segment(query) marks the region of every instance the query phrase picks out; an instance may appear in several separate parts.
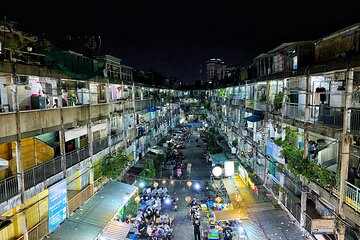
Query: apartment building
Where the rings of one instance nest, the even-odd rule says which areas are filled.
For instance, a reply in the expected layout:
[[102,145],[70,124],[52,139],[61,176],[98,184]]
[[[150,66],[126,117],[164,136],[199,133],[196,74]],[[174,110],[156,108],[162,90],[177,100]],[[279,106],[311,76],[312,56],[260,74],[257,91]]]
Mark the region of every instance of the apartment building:
[[[238,84],[210,90],[206,90],[206,96],[211,105],[209,119],[227,139],[229,146],[236,148],[236,155],[240,160],[239,175],[247,182],[255,173],[291,213],[304,229],[313,234],[333,236],[337,235],[338,239],[360,239],[360,184],[359,139],[359,104],[358,93],[360,78],[360,56],[359,47],[360,25],[356,24],[319,39],[312,41],[285,43],[256,57],[251,65],[242,68],[236,78],[240,79]],[[235,138],[239,144],[232,146]]]
[[[104,183],[101,177],[100,166],[103,160],[121,151],[127,155],[130,164],[144,155],[148,148],[160,141],[179,121],[180,105],[177,100],[181,93],[175,90],[163,87],[156,87],[138,83],[133,80],[132,68],[121,64],[121,59],[108,55],[93,59],[71,51],[62,51],[54,47],[50,50],[39,52],[28,51],[21,49],[12,49],[5,46],[0,64],[0,191],[0,239],[40,239],[55,227],[49,220],[50,212],[49,188],[60,182],[65,182],[67,194],[66,211],[63,217],[67,217],[94,194]],[[7,43],[9,43],[16,32],[8,32]]]

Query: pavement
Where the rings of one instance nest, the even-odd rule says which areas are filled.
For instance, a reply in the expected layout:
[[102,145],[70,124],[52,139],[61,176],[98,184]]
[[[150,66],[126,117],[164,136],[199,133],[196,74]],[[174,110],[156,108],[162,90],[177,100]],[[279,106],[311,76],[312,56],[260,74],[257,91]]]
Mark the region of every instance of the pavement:
[[[256,184],[259,190],[259,194],[256,194],[253,190],[246,186],[242,179],[238,176],[231,178],[228,184],[233,188],[236,188],[240,192],[242,200],[241,207],[246,208],[248,218],[241,221],[247,234],[250,240],[277,240],[275,239],[284,240],[295,240],[308,239],[303,236],[301,229],[296,220],[279,206],[276,200],[265,187],[263,187],[261,183]],[[231,151],[225,140],[220,142],[220,143],[223,148],[224,152],[230,160],[238,161],[237,157],[231,154]]]
[[[183,151],[185,159],[183,162],[185,167],[188,161],[190,161],[192,165],[190,176],[186,171],[186,167],[184,168],[184,172],[182,177],[174,179],[174,184],[169,186],[168,187],[169,192],[173,192],[174,196],[178,198],[178,211],[174,215],[174,224],[173,239],[186,240],[194,239],[194,234],[191,221],[189,215],[189,206],[185,199],[186,195],[197,199],[203,199],[205,191],[204,190],[203,183],[210,180],[211,165],[205,161],[207,160],[202,159],[203,147],[197,147],[195,140],[200,138],[199,133],[193,133],[190,139],[190,142],[185,143],[185,148]],[[201,185],[201,189],[198,191],[194,190],[194,186],[196,182]],[[190,189],[186,184],[189,179],[193,184]],[[199,145],[203,146],[201,139]]]
[[[273,197],[269,197],[267,190],[258,184],[259,194],[255,194],[250,188],[246,186],[239,177],[227,178],[227,184],[240,193],[242,201],[240,207],[246,211],[247,217],[242,220],[242,224],[247,232],[248,239],[253,240],[294,239],[298,240],[305,239],[302,235],[300,228],[295,220],[290,217],[277,203]],[[176,211],[170,208],[166,210],[170,216],[174,216],[174,226],[173,239],[180,240],[189,240],[194,239],[192,224],[189,215],[189,206],[185,199],[186,195],[200,200],[210,193],[204,189],[204,183],[209,181],[210,185],[211,164],[202,158],[203,148],[203,143],[198,132],[191,135],[190,142],[185,143],[185,148],[183,151],[185,158],[184,162],[183,176],[179,178],[173,178],[173,183],[167,181],[166,185],[170,194],[178,198],[178,210]],[[93,228],[94,233],[100,231],[107,220],[95,229],[95,224],[88,224],[89,220],[82,214],[86,208],[87,204],[84,204],[78,212],[82,215],[74,216],[67,221],[72,223],[71,226],[66,223],[46,238],[53,239],[88,239],[84,236],[79,235],[79,233],[90,234],[89,230],[83,231],[75,224],[85,223]],[[109,200],[113,203],[120,204],[120,198],[117,202],[107,196],[119,191],[112,191],[107,194],[104,192],[96,194],[100,197],[99,204],[105,200]],[[230,148],[225,144],[224,151],[231,160],[236,160],[230,153]],[[192,164],[192,169],[190,175],[186,172],[186,165],[189,160]],[[73,238],[68,235],[64,238],[59,232],[70,234],[70,229],[78,233],[74,235],[72,233]],[[162,178],[170,178],[171,171],[164,171]],[[91,204],[92,209],[101,209],[98,204]],[[195,190],[194,186],[196,182],[201,186],[200,190]],[[119,206],[117,205],[108,213],[114,213]],[[200,148],[196,146],[195,139],[199,139]],[[190,189],[187,185],[187,180],[193,183]],[[206,229],[206,217],[202,224],[203,228]],[[95,195],[89,203],[97,199]],[[206,215],[206,212],[202,212],[202,216]],[[99,218],[100,214],[94,214]],[[105,205],[109,207],[110,203]]]
[[[254,191],[247,187],[239,177],[234,177],[227,180],[231,187],[237,189],[240,193],[242,201],[240,207],[246,211],[247,215],[241,222],[248,236],[248,240],[273,240],[277,239],[282,240],[297,240],[306,239],[302,234],[301,230],[296,221],[283,210],[277,203],[276,199],[270,196],[268,191],[262,185],[258,185],[259,194],[254,193]],[[186,183],[189,179],[194,183],[196,179],[201,183],[210,180],[211,164],[202,159],[201,155],[204,150],[200,147],[196,147],[195,139],[199,138],[199,133],[193,133],[190,142],[186,143],[183,152],[185,157],[184,166],[189,160],[192,164],[192,170],[190,176],[186,175],[186,170],[181,178],[175,179],[174,184],[168,186],[169,191],[174,193],[178,199],[178,210],[174,215],[174,226],[173,239],[180,240],[194,239],[192,224],[189,217],[189,207],[185,199],[186,196],[194,197],[201,200],[205,192],[198,192],[193,189],[188,187]],[[224,151],[228,157],[232,156],[231,160],[237,160],[236,157],[230,154],[230,148],[223,146]],[[207,224],[204,222],[202,224],[205,229]],[[169,173],[165,173],[163,177],[169,176]],[[201,139],[199,142],[201,146],[203,145]]]

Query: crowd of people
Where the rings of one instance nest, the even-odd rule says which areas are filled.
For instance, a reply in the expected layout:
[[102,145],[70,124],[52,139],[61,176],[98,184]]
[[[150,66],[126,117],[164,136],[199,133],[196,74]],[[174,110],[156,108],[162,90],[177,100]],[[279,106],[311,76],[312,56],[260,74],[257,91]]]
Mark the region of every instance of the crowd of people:
[[163,211],[165,208],[176,209],[176,199],[172,196],[168,194],[168,189],[164,186],[159,186],[155,182],[142,189],[142,191],[139,196],[140,196],[140,206],[137,214],[136,219],[133,223],[135,228],[132,235],[134,239],[171,239],[173,228],[173,218]]

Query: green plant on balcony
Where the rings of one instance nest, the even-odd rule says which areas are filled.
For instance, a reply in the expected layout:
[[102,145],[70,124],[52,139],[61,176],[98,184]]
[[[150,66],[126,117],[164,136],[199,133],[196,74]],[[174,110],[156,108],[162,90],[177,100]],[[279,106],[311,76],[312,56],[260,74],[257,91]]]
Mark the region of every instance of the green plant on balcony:
[[200,119],[201,120],[206,120],[207,116],[207,114],[201,114]]
[[297,137],[298,133],[289,129],[290,128],[285,128],[286,134],[284,140],[278,139],[274,141],[275,144],[283,148],[280,153],[285,160],[288,170],[297,176],[303,175],[307,180],[318,183],[319,185],[327,188],[333,186],[334,182],[333,178],[330,172],[325,168],[318,165],[316,159],[312,160],[311,161],[309,157],[305,158],[303,157],[304,149],[295,147],[293,143],[295,138]]
[[263,103],[265,103],[267,100],[267,98],[265,94],[262,94],[260,98],[259,97],[258,102]]
[[150,92],[151,99],[152,98],[157,100],[160,99],[160,92],[157,90]]
[[220,89],[219,92],[218,92],[221,97],[224,97],[225,95],[225,89]]
[[205,109],[209,111],[212,111],[211,104],[210,102],[206,102],[204,106]]
[[248,100],[246,100],[246,108],[254,108],[254,100],[250,99]]
[[112,158],[107,161],[106,160],[102,161],[101,170],[101,174],[104,176],[110,177],[112,179],[117,179],[121,173],[125,168],[128,162],[128,158],[125,154],[121,152]]
[[281,92],[276,93],[273,101],[274,109],[276,111],[281,109],[283,104],[283,96],[284,96],[283,92],[279,91]]

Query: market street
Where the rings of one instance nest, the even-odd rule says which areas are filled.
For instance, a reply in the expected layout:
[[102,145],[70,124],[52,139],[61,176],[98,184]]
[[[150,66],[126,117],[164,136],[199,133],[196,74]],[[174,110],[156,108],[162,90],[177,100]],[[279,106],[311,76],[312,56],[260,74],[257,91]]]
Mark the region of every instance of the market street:
[[[266,189],[259,186],[260,191],[258,195],[253,192],[250,188],[245,185],[239,177],[235,177],[234,179],[228,178],[229,182],[238,189],[243,200],[241,206],[246,208],[247,219],[241,221],[250,240],[273,239],[286,239],[291,240],[305,239],[295,221],[291,219],[287,213],[278,205],[275,199],[266,195]],[[186,183],[188,179],[192,180],[193,184],[197,179],[201,184],[206,181],[210,181],[211,164],[202,158],[203,148],[203,143],[198,133],[193,133],[189,142],[185,143],[185,148],[183,151],[185,157],[184,166],[190,160],[192,164],[191,175],[188,177],[185,167],[183,175],[180,179],[181,181],[175,180],[173,185],[167,184],[169,191],[174,193],[175,197],[179,198],[178,205],[178,211],[174,213],[174,231],[173,233],[174,239],[194,239],[192,224],[189,217],[189,206],[185,199],[186,195],[201,201],[205,194],[203,185],[200,192],[195,191],[192,187],[190,190]],[[195,139],[199,139],[200,148],[196,146]],[[223,148],[225,151],[230,149]]]

